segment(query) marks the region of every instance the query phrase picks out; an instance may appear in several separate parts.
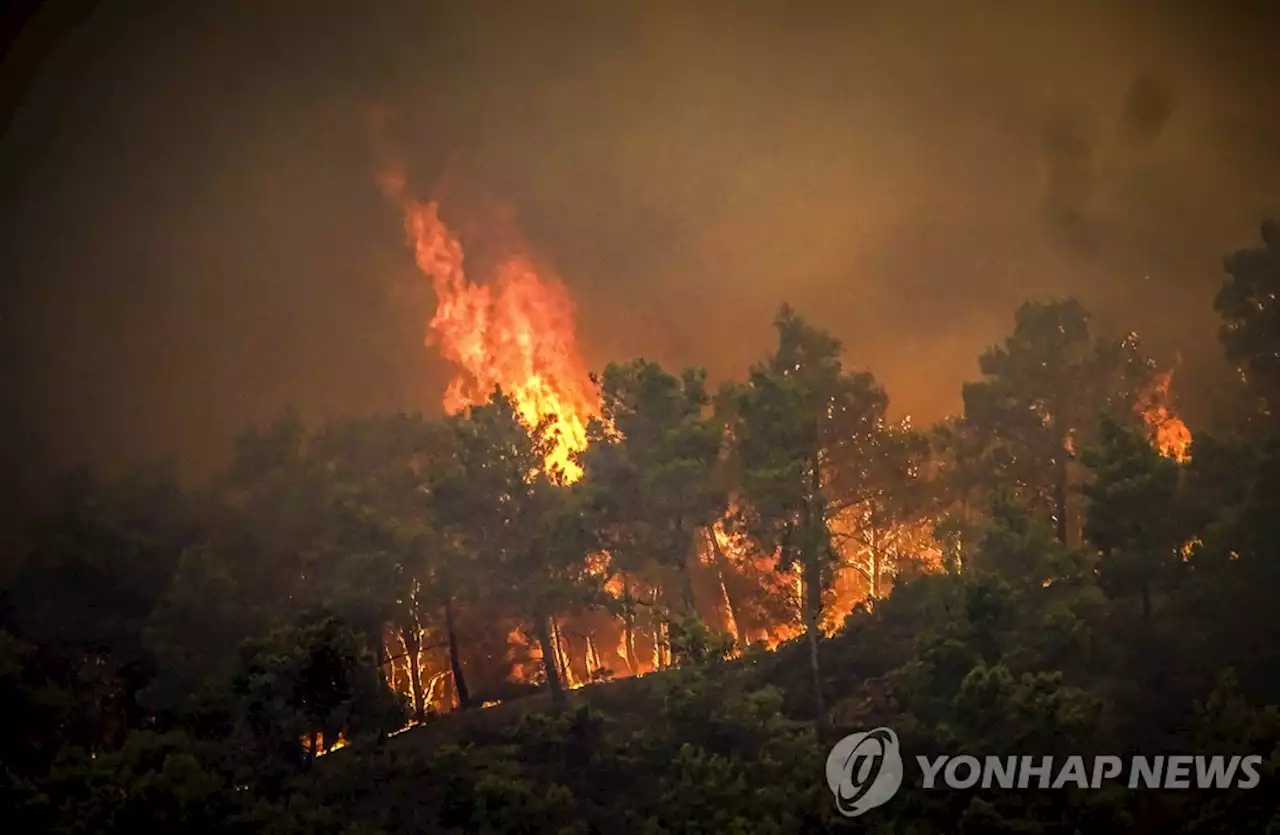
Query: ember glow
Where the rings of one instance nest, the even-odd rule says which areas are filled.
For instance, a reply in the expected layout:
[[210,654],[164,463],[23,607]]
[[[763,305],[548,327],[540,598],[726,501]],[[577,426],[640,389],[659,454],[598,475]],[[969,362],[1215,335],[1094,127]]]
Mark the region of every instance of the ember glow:
[[406,232],[418,269],[432,280],[438,304],[429,322],[428,346],[435,347],[459,369],[444,395],[444,407],[451,415],[485,402],[498,386],[514,399],[522,419],[531,427],[549,419],[558,442],[547,462],[560,469],[567,481],[577,480],[582,473],[571,457],[586,445],[586,426],[598,403],[576,343],[575,310],[566,288],[556,277],[540,273],[526,255],[516,253],[501,260],[486,283],[474,283],[465,275],[463,243],[441,220],[437,202],[420,202],[404,195],[404,176],[392,171],[379,178],[384,193],[403,207]]

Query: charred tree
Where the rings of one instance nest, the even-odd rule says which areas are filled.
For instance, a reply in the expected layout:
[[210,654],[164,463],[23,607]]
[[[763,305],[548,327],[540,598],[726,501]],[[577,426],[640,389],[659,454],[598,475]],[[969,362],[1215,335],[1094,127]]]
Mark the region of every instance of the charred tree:
[[551,696],[552,705],[555,712],[562,712],[567,705],[567,700],[564,687],[557,664],[557,652],[552,639],[552,628],[550,616],[540,615],[534,618],[535,630],[541,650],[547,683]]
[[471,706],[471,701],[460,657],[459,643],[455,624],[454,609],[452,598],[445,598],[444,609],[446,632],[450,665],[459,707],[465,710]]

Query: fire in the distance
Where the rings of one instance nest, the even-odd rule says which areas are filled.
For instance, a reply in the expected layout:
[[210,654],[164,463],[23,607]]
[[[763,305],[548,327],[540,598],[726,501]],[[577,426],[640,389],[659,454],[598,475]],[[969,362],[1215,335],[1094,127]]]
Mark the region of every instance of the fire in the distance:
[[[442,220],[437,202],[421,202],[406,193],[404,173],[392,170],[381,177],[382,191],[403,211],[405,229],[418,269],[431,280],[438,302],[428,324],[427,346],[436,348],[459,369],[442,398],[446,412],[454,414],[485,401],[496,385],[512,396],[523,419],[531,426],[550,417],[559,439],[549,462],[560,466],[570,481],[582,474],[570,458],[586,445],[586,426],[599,404],[576,342],[574,305],[563,283],[518,252],[499,260],[482,282],[473,281],[466,273],[462,241]],[[799,578],[780,577],[768,559],[752,552],[746,543],[717,526],[702,538],[698,565],[691,567],[699,613],[709,624],[734,636],[740,645],[758,643],[772,648],[801,634]],[[617,597],[638,602],[629,621],[601,611],[553,620],[552,644],[567,687],[576,688],[603,678],[648,674],[671,663],[664,624],[658,613],[661,589],[641,578],[615,574],[606,586]],[[878,561],[892,563],[894,554],[875,553],[890,543],[892,550],[936,564],[940,552],[931,527],[925,523],[879,533],[870,550],[859,531],[860,519],[836,519],[843,566],[836,577],[823,627],[832,632],[859,602],[880,595]],[[418,659],[409,658],[398,636],[388,635],[389,677],[394,687],[409,692],[411,664],[417,664],[428,705],[440,712],[457,706],[448,659],[440,642],[422,640]],[[1159,452],[1181,461],[1187,457],[1192,435],[1168,407],[1171,372],[1160,375],[1137,407]],[[536,684],[542,676],[541,652],[519,624],[507,624],[504,646],[489,647],[485,654],[510,670],[514,681]],[[607,566],[608,555],[599,555],[600,568]],[[483,708],[499,703],[486,699]]]

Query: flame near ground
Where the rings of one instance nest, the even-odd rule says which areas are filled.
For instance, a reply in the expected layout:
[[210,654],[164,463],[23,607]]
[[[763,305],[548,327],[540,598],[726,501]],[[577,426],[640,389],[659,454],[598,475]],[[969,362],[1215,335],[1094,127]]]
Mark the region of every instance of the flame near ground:
[[[477,283],[467,276],[462,241],[442,222],[437,202],[421,202],[407,195],[403,173],[392,171],[380,179],[384,194],[403,211],[406,235],[419,271],[432,281],[438,304],[428,321],[426,345],[437,349],[458,368],[443,397],[444,409],[452,415],[485,401],[496,386],[512,396],[524,421],[532,426],[550,417],[558,440],[548,462],[561,468],[567,480],[576,480],[582,473],[570,458],[586,444],[586,425],[598,409],[598,399],[577,346],[574,305],[564,284],[520,252],[503,258]],[[801,634],[799,577],[779,578],[768,560],[752,553],[746,544],[717,527],[700,547],[698,605],[708,623],[736,637],[739,644],[761,643],[770,649]],[[665,621],[658,615],[661,590],[634,577],[613,576],[607,587],[614,595],[650,604],[651,617],[623,626],[616,616],[597,614],[554,620],[552,643],[565,684],[572,689],[609,676],[643,675],[671,664]],[[892,565],[898,552],[937,564],[941,552],[930,525],[884,532],[869,549],[859,536],[861,519],[835,520],[843,530],[843,566],[836,578],[822,627],[832,633],[859,602],[884,594],[879,565]],[[1158,377],[1137,407],[1160,453],[1181,461],[1187,458],[1191,436],[1185,425],[1170,411],[1168,394],[1171,372]],[[392,685],[407,692],[411,678],[407,664],[416,664],[431,707],[442,712],[456,706],[448,660],[438,649],[420,651],[415,659],[403,652],[389,670]],[[541,676],[541,652],[518,625],[507,636],[513,680],[535,682]],[[747,611],[733,594],[745,581],[766,588],[781,607],[769,612]],[[890,542],[894,553],[878,553]],[[600,555],[602,571],[607,565],[608,555]]]

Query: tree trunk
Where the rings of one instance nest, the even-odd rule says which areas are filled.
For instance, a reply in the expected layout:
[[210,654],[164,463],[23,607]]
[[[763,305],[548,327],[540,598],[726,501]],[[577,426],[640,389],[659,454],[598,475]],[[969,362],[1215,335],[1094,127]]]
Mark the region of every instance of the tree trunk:
[[665,668],[663,627],[667,620],[667,614],[662,612],[659,605],[662,598],[662,588],[660,583],[654,590],[651,605],[651,630],[653,637],[653,661],[655,670]]
[[547,681],[551,696],[552,705],[555,712],[562,712],[567,705],[565,693],[557,666],[556,659],[556,650],[552,642],[550,622],[548,617],[540,615],[534,618],[536,632],[542,654]]
[[869,566],[869,585],[868,589],[870,598],[874,601],[878,599],[880,594],[880,587],[879,582],[881,570],[880,548],[881,544],[880,540],[877,515],[873,503],[869,533],[870,538],[868,568]]
[[700,617],[697,609],[692,579],[692,563],[696,561],[697,545],[696,536],[691,536],[685,551],[676,563],[676,573],[677,591],[680,601],[678,617],[673,613],[667,618],[666,629],[669,648],[671,644],[684,645],[685,621],[699,621]]
[[585,659],[586,666],[587,682],[591,682],[594,676],[596,676],[603,667],[594,640],[589,633],[586,638]]
[[412,627],[403,627],[401,631],[401,641],[403,645],[409,671],[410,689],[413,705],[413,714],[415,721],[421,723],[425,718],[425,695],[422,684],[420,664],[420,638],[416,629]]
[[955,571],[958,575],[965,572],[968,554],[966,550],[968,535],[973,526],[973,512],[967,489],[962,497],[960,504],[961,508],[960,515],[963,527],[959,534],[959,541],[957,549]]
[[379,676],[384,685],[392,686],[391,678],[387,675],[387,654],[385,644],[385,631],[382,627],[377,630],[376,651],[376,661]]
[[638,659],[636,655],[636,634],[635,630],[634,613],[629,618],[626,628],[625,640],[628,657],[628,665],[634,675],[639,673]]
[[471,701],[460,659],[459,642],[456,634],[452,597],[446,597],[444,604],[445,621],[450,665],[459,708],[465,710],[471,706]]
[[563,631],[558,621],[553,616],[550,620],[553,640],[558,665],[561,672],[562,680],[566,687],[573,688],[577,677],[571,667],[571,661]]
[[1068,464],[1065,449],[1060,454],[1059,462],[1056,467],[1054,486],[1054,501],[1056,520],[1055,531],[1056,537],[1062,545],[1068,545],[1068,509],[1069,475]]
[[629,578],[624,573],[622,577],[623,613],[623,643],[625,655],[625,660],[632,675],[639,674],[638,660],[635,656],[635,603],[632,596]]
[[[819,657],[819,620],[822,607],[822,562],[826,555],[824,551],[827,544],[826,521],[821,512],[822,481],[820,451],[815,447],[810,464],[811,492],[804,514],[804,542],[807,553],[802,554],[803,607],[810,654],[810,664],[813,681],[817,731],[820,738],[826,738],[828,721],[823,694],[823,678],[821,673]],[[815,433],[815,441],[821,437],[820,431]]]
[[720,581],[720,585],[724,595],[725,602],[738,645],[739,651],[745,651],[747,647],[747,640],[745,627],[739,615],[740,610],[730,592],[727,578],[733,569],[719,544],[713,528],[709,525],[705,530],[715,558]]
[[695,567],[698,563],[698,539],[695,532],[688,537],[688,545],[680,563],[680,570],[681,592],[685,615],[694,619],[699,618],[692,576]]
[[1141,598],[1143,618],[1145,622],[1151,621],[1152,609],[1150,587],[1149,583],[1144,581],[1141,585]]
[[687,564],[682,564],[677,571],[681,604],[681,614],[688,618],[697,619],[699,615],[697,610],[690,571]]
[[819,657],[819,615],[821,608],[821,585],[817,578],[816,563],[808,561],[804,566],[802,577],[802,586],[803,614],[809,651],[809,658],[814,694],[817,726],[821,735],[826,726],[825,702],[823,695],[823,678],[821,673]]

